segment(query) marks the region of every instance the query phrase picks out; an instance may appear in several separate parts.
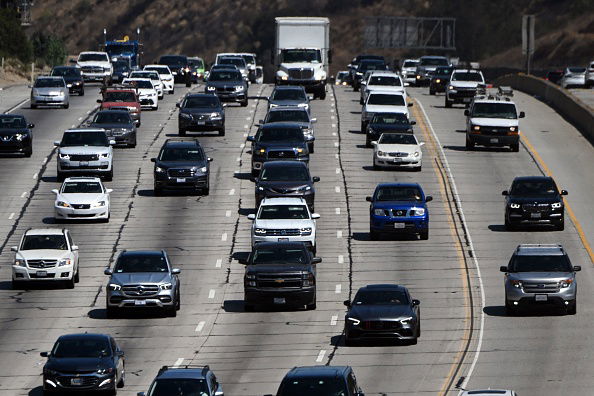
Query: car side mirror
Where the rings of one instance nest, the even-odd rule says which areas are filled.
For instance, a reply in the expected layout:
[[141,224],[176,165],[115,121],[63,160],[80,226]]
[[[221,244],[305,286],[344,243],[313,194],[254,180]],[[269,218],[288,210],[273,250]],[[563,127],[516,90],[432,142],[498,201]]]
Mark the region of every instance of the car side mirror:
[[250,220],[255,220],[256,216],[255,214],[250,214],[246,217]]
[[316,176],[315,175],[312,179],[313,182],[315,183],[320,181],[320,177]]
[[104,101],[101,99],[97,99],[96,101],[97,103],[101,103]]
[[113,189],[106,189],[106,193],[110,194],[111,193],[113,192]]
[[561,195],[568,195],[568,191],[566,190],[561,190]]
[[137,396],[146,396],[145,393],[146,392],[139,392],[138,391]]
[[113,274],[113,271],[110,269],[108,268],[104,270],[104,275],[108,275],[109,276]]
[[573,270],[574,272],[578,272],[581,271],[581,266],[573,266]]
[[317,123],[317,118],[311,118],[310,121],[312,123]]
[[227,103],[223,103],[222,106],[224,108],[228,106],[228,104]]
[[213,160],[213,158],[211,157],[207,157],[207,161],[210,162],[214,161]]
[[372,197],[371,196],[367,196],[366,199],[367,202],[372,202]]
[[413,299],[412,301],[412,305],[416,306],[420,305],[420,300],[416,299]]
[[57,189],[52,189],[51,192],[55,194],[58,194],[59,192],[59,190]]
[[45,358],[49,357],[49,352],[40,352],[40,356],[43,357],[47,357]]
[[181,105],[178,101],[178,103],[176,103],[176,107],[179,108],[181,107]]
[[13,252],[17,252],[18,250],[18,246],[13,246],[9,249]]
[[31,123],[29,123],[28,126],[29,129],[31,129],[35,127],[35,124]]
[[508,196],[509,195],[509,191],[507,190],[503,190],[501,194],[504,196]]
[[375,146],[379,143],[377,141],[371,141],[371,145]]
[[72,245],[71,248],[72,251],[77,251],[79,250],[79,246],[77,245]]
[[411,102],[412,103],[408,103],[408,107],[411,107],[415,104]]
[[171,274],[176,275],[180,274],[181,272],[181,270],[177,268],[173,268],[171,271]]
[[250,142],[254,142],[255,141],[255,137],[253,136],[248,136],[246,140]]
[[[263,119],[259,120],[259,124],[265,124],[265,120],[261,120]],[[257,126],[259,126],[258,124]]]
[[322,258],[318,257],[314,257],[312,260],[312,264],[318,264],[322,262]]
[[524,118],[525,116],[525,112],[523,111],[521,111],[519,115],[519,118]]
[[116,141],[114,140],[109,140],[109,145],[113,146],[114,145],[116,144]]
[[121,357],[125,356],[124,355],[124,352],[120,350],[116,351],[116,356]]
[[425,142],[419,142],[419,146],[424,146],[425,144]]
[[320,214],[316,213],[313,213],[311,216],[312,219],[319,219],[321,217]]
[[429,195],[425,197],[425,202],[429,202],[433,200],[433,197]]
[[150,161],[154,163],[155,161],[156,163],[156,158],[151,158]]
[[416,121],[410,121],[410,125],[416,125]]
[[508,272],[508,267],[506,266],[500,266],[500,272]]
[[465,116],[469,116],[470,114],[469,110],[467,108],[465,111],[464,109],[464,114]]
[[349,300],[345,300],[343,303],[345,306],[350,307],[351,307],[351,301]]
[[307,98],[309,100],[313,100],[314,98],[314,96],[312,95],[308,95]]
[[59,147],[61,143],[61,141],[54,141],[54,146]]

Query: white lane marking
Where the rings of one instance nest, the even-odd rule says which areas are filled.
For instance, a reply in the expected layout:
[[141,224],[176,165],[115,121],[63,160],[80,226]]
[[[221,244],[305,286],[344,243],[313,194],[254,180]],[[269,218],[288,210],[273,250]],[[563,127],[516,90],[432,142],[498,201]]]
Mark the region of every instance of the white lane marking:
[[342,290],[341,284],[337,284],[335,287],[335,292],[336,294],[340,294],[341,292],[341,288]]
[[245,143],[241,143],[243,144],[240,144],[239,148],[240,146],[240,149],[243,149],[245,147]]
[[337,134],[338,133],[334,132],[333,131],[332,136],[337,136]]
[[15,110],[19,108],[31,99],[26,99],[24,100],[18,104],[6,111],[6,113],[10,113]]
[[238,162],[240,162],[241,161],[241,157],[237,157],[236,160]]
[[184,361],[184,358],[178,358],[174,364],[173,367],[178,367],[182,365]]
[[339,147],[339,142],[334,142],[334,146],[337,147]]
[[246,120],[249,120],[247,121],[251,120],[251,117],[246,117]]
[[335,214],[340,215],[341,211],[339,207],[335,208]]
[[331,124],[332,128],[336,128],[336,124],[332,123],[334,124]]
[[252,104],[252,107],[255,108],[256,106],[256,104]]
[[215,267],[217,268],[221,268],[222,264],[222,258],[221,260],[220,258],[216,260]]
[[254,113],[254,110],[250,110],[249,113],[252,114]]
[[27,193],[28,192],[24,192],[21,194],[21,198],[22,198],[26,197]]
[[335,116],[333,116],[329,117],[333,120],[335,119]]
[[243,136],[244,137],[248,137],[248,133],[244,133]]
[[244,126],[244,129],[248,129],[249,127],[248,123],[247,125],[246,123]]
[[76,125],[74,124],[72,124],[71,128],[76,128]]
[[335,155],[336,160],[337,159],[339,159],[339,155],[337,152]]
[[330,324],[331,326],[335,326],[337,324],[338,316],[339,315],[333,315],[331,318]]
[[208,298],[211,299],[213,299],[215,297],[215,293],[216,293],[215,289],[211,289],[209,292]]
[[340,193],[340,187],[339,186],[335,186],[335,191],[336,193]]
[[223,233],[221,237],[222,242],[223,241],[227,241],[228,234],[227,233]]
[[15,214],[14,212],[10,214],[8,218],[10,220],[12,220],[14,218]]
[[421,102],[417,101],[429,128],[436,142],[444,163],[445,169],[451,181],[454,198],[456,207],[462,219],[463,226],[464,230],[475,267],[479,284],[481,303],[481,310],[479,336],[475,354],[467,375],[459,388],[465,388],[468,383],[475,368],[481,351],[483,339],[485,316],[484,310],[486,302],[484,287],[479,262],[473,244],[472,238],[468,228],[457,187],[453,174],[441,143]]
[[231,211],[229,210],[228,210],[225,212],[225,216],[228,217],[232,216],[231,215]]
[[330,109],[330,113],[334,113],[334,109]]
[[229,195],[234,195],[235,193],[235,189],[231,189],[229,192]]
[[316,359],[316,362],[322,362],[326,353],[326,350],[320,350],[320,351]]
[[86,114],[90,114],[92,110],[89,110],[89,112],[88,110]]
[[343,255],[339,255],[338,258],[338,263],[340,264],[344,263],[344,257]]
[[37,179],[38,177],[38,173],[36,173],[33,175],[33,179]]
[[336,168],[336,174],[340,174],[340,168]]
[[44,166],[47,162],[48,160],[48,157],[45,157],[42,162]]
[[79,117],[78,120],[78,121],[82,121],[83,117]]
[[342,238],[342,231],[340,230],[338,230],[336,236],[337,234],[337,238]]
[[195,332],[201,332],[205,325],[205,321],[200,321],[196,327],[195,330]]

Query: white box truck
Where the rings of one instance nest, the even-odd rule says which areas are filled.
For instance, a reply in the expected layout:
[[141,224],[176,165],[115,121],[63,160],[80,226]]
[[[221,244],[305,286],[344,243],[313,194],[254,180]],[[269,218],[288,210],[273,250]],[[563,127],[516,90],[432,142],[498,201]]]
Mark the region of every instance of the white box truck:
[[273,55],[273,61],[277,68],[275,79],[277,85],[303,85],[308,93],[314,93],[314,98],[326,99],[326,84],[329,71],[329,64],[331,60],[331,54],[329,36],[330,23],[328,18],[318,17],[279,17],[274,19],[276,24],[276,43]]

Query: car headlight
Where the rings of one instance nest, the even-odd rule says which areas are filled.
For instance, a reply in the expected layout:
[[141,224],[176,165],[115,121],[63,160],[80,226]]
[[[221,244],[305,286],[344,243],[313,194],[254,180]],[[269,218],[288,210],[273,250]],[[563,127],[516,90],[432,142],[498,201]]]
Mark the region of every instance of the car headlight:
[[212,86],[207,86],[206,89],[208,91],[215,91],[216,89],[216,87]]
[[288,80],[288,76],[287,75],[283,75],[282,74],[281,79],[284,81]]
[[511,203],[510,206],[510,208],[514,209],[518,209],[520,208],[520,204],[516,203]]
[[214,112],[210,114],[210,118],[213,119],[220,119],[221,117],[221,113],[217,112]]
[[112,283],[108,285],[108,289],[112,291],[117,291],[121,290],[121,285]]
[[64,159],[68,159],[69,158],[69,154],[60,153],[60,155],[59,153],[60,158]]
[[435,83],[439,83],[442,81],[439,79],[434,80],[437,82]]
[[297,192],[303,192],[311,190],[311,186],[304,186],[298,189],[297,188]]
[[300,107],[307,108],[310,106],[306,103],[299,103],[297,106]]
[[106,202],[104,201],[99,201],[95,203],[91,206],[94,208],[102,207],[106,205]]
[[70,83],[66,85],[68,86],[66,87],[71,88],[73,84]]
[[352,324],[356,326],[360,324],[360,320],[352,317],[348,317],[347,320],[351,322]]
[[415,208],[411,208],[410,212],[411,216],[424,216],[426,211],[425,212],[425,208],[421,208],[413,207]]
[[256,153],[261,154],[265,154],[266,150],[267,149],[260,149],[256,151],[258,152]]
[[206,173],[207,171],[207,167],[202,167],[198,170],[202,173]]
[[159,288],[162,290],[171,290],[172,288],[172,283],[161,283],[163,284],[159,284]]
[[362,76],[364,74],[361,72],[356,72],[357,77],[358,76]]
[[43,371],[44,375],[49,376],[56,376],[60,374],[60,373],[54,370],[46,368],[44,368]]
[[244,90],[244,86],[242,85],[240,86],[236,86],[234,87],[236,91],[242,91]]
[[557,203],[552,203],[551,206],[553,209],[558,209],[562,207],[562,203],[560,202],[555,202]]
[[256,276],[253,274],[246,274],[245,277],[246,279],[250,279],[252,280],[256,279]]
[[257,235],[265,235],[266,233],[266,229],[262,228],[255,228],[254,233]]
[[518,280],[510,280],[510,282],[513,287],[520,288],[522,287],[522,281]]
[[25,136],[26,135],[22,134],[19,133],[15,135],[15,138],[19,141],[23,140]]
[[452,85],[451,84],[448,88],[448,90],[454,90],[454,86]]
[[71,205],[63,201],[57,201],[56,204],[56,206],[67,208],[70,208],[71,206]]
[[156,166],[155,168],[155,172],[158,173],[164,173],[166,170],[163,168]]
[[508,129],[512,132],[515,132],[516,131],[516,127],[511,127]]
[[420,152],[417,151],[413,153],[413,155],[416,159],[417,158],[420,156]]
[[566,288],[570,286],[573,282],[573,279],[569,278],[571,279],[565,279],[560,282],[560,287],[562,288]]
[[399,319],[400,323],[405,324],[410,324],[413,319],[413,317],[411,316],[409,317]]
[[296,148],[296,152],[300,154],[304,152],[303,148]]
[[377,216],[387,216],[387,214],[385,210],[383,209],[374,209],[374,214]]
[[101,375],[110,374],[114,372],[114,369],[110,367],[111,368],[101,368],[97,370],[97,374]]
[[15,259],[14,265],[16,266],[20,266],[25,267],[26,265],[26,261],[23,259]]
[[192,115],[191,114],[183,113],[180,112],[179,115],[180,117],[188,119],[192,119]]
[[377,152],[377,155],[379,156],[383,156],[387,153],[385,152],[384,152],[380,150],[380,151]]
[[310,227],[303,227],[305,228],[301,228],[300,233],[301,231],[301,235],[308,236],[306,235],[311,235],[312,231],[312,228]]
[[72,260],[68,258],[64,258],[66,259],[61,259],[58,264],[58,266],[65,266],[70,265],[72,264]]
[[257,190],[260,191],[264,191],[264,188],[262,187],[258,187]]
[[100,158],[107,158],[109,157],[109,153],[101,153],[100,156]]

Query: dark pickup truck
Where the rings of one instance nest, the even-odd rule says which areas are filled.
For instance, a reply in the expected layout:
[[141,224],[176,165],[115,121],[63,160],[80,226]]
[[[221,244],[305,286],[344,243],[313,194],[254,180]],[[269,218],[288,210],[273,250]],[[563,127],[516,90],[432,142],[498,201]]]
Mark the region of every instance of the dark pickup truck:
[[244,278],[245,310],[252,311],[259,305],[282,307],[286,306],[297,307],[305,307],[309,310],[316,309],[316,264],[322,262],[321,258],[314,257],[303,242],[263,242],[254,247],[248,259]]

